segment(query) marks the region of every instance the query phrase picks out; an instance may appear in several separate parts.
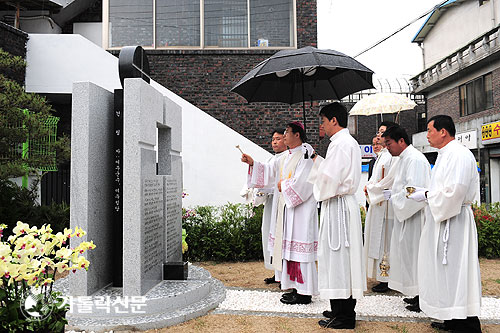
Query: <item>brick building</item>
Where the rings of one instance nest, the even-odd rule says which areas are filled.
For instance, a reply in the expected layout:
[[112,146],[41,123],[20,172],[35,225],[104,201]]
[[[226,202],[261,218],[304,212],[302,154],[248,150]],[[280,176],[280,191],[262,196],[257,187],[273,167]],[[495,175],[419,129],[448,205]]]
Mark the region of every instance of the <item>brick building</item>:
[[[279,50],[289,48],[300,48],[306,46],[317,46],[317,20],[315,0],[279,0],[250,2],[250,13],[247,13],[247,1],[205,1],[205,10],[202,14],[205,18],[210,14],[210,20],[206,19],[202,28],[210,29],[210,33],[203,33],[195,41],[192,34],[179,39],[156,38],[154,47],[148,48],[147,52],[153,79],[267,150],[271,152],[270,133],[277,127],[282,127],[291,120],[302,120],[302,108],[300,103],[291,106],[281,103],[255,103],[249,104],[241,97],[229,90],[253,67]],[[317,102],[310,108],[308,102],[308,135],[311,143],[317,147],[319,142],[318,135],[319,120]],[[217,19],[219,9],[216,4],[227,6],[230,14],[221,21]],[[122,45],[108,42],[107,48],[112,50]],[[216,31],[225,20],[230,22],[228,27]],[[259,40],[268,46],[258,47]],[[114,19],[112,12],[108,20],[112,23]],[[108,24],[103,17],[105,31]],[[249,20],[241,20],[246,15]],[[186,31],[176,31],[177,35]],[[253,7],[259,14],[254,14]],[[244,4],[243,9],[237,5]]]
[[[427,118],[441,113],[452,117],[456,125],[457,133],[456,137],[474,153],[480,169],[480,192],[481,202],[500,202],[500,48],[499,35],[500,3],[493,1],[460,1],[447,1],[432,12],[413,40],[422,46],[425,70],[412,79],[414,92],[425,95],[427,99]],[[429,146],[425,137],[425,131],[412,136],[416,146],[432,159],[436,156],[435,150]]]

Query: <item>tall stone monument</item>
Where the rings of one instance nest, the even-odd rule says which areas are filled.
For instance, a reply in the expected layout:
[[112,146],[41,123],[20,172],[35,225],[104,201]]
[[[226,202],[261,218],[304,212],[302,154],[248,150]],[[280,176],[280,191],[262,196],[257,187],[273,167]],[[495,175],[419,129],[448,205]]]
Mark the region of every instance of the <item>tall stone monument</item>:
[[[73,296],[91,295],[107,286],[123,287],[123,296],[137,296],[144,295],[165,278],[179,278],[171,272],[183,272],[182,255],[182,212],[181,201],[182,187],[181,128],[181,108],[147,83],[147,60],[141,47],[123,48],[120,55],[120,76],[124,90],[115,90],[114,94],[89,82],[74,83],[73,98],[71,181],[71,227],[79,226],[86,230],[88,240],[93,240],[97,247],[89,253],[90,267],[88,272],[78,272],[70,281],[70,291]],[[79,240],[74,239],[71,245],[77,247]]]

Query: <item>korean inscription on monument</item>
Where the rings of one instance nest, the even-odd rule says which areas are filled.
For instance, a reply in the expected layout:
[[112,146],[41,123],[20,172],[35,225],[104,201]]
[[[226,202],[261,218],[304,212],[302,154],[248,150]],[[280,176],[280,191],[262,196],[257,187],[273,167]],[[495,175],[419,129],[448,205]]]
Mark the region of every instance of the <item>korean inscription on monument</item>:
[[167,254],[166,252],[167,261],[179,261],[181,258],[181,243],[182,205],[178,183],[176,179],[167,179],[165,188],[166,190],[166,242]]
[[144,260],[143,265],[144,265],[143,270],[145,274],[157,265],[161,265],[163,261],[163,245],[162,241],[163,233],[163,218],[164,214],[163,207],[163,183],[160,177],[156,178],[147,178],[143,180],[143,195],[142,199],[143,205],[142,209],[143,227],[143,241],[144,251],[143,256]]

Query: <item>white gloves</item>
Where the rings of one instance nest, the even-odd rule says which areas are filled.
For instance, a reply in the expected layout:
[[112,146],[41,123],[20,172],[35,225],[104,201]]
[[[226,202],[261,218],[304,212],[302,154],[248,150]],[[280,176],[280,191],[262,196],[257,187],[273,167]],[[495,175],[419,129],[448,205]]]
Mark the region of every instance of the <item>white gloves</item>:
[[410,195],[407,197],[410,199],[420,202],[427,200],[426,194],[428,191],[428,189],[420,187],[414,187],[415,191]]
[[391,190],[386,189],[384,190],[383,191],[384,198],[386,201],[390,200],[392,192]]
[[249,188],[245,185],[244,185],[240,192],[240,196],[243,197],[246,203],[251,203],[253,199],[253,193],[254,189],[253,188]]

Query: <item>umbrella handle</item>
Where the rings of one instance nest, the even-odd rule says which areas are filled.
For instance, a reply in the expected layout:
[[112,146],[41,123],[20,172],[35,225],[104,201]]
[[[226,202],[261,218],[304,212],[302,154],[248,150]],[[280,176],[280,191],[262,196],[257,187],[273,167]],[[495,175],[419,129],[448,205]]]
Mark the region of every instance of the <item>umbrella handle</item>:
[[304,82],[303,75],[301,75],[301,79],[302,93],[302,97],[303,111],[304,129],[305,134],[307,134],[306,129],[306,116],[305,105],[304,86]]

